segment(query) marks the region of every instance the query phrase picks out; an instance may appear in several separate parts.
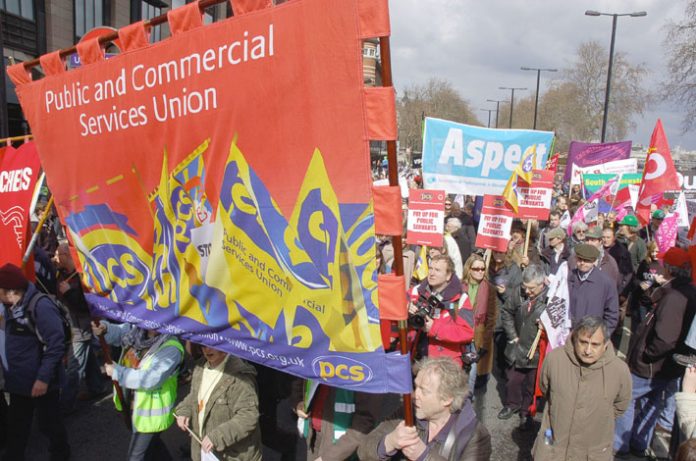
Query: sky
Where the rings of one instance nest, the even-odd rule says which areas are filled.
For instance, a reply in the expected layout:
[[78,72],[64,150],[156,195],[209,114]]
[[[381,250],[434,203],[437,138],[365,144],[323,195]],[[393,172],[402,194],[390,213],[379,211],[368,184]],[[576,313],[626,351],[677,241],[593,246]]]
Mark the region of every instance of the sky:
[[[666,51],[663,43],[666,34],[665,25],[682,17],[686,0],[587,1],[571,0],[389,0],[391,23],[391,37],[393,80],[397,93],[407,85],[423,84],[434,76],[451,82],[483,123],[487,123],[488,114],[478,109],[496,107],[485,99],[501,100],[510,98],[510,92],[497,87],[528,87],[529,91],[515,92],[515,99],[533,94],[536,84],[536,72],[519,70],[521,66],[560,69],[569,67],[580,44],[589,41],[597,41],[607,49],[607,58],[611,38],[612,18],[607,16],[593,17],[583,14],[587,9],[608,13],[626,13],[646,11],[647,17],[618,17],[615,52],[624,52],[632,64],[644,63],[650,71],[643,84],[649,90],[657,90],[665,79]],[[685,113],[675,104],[661,101],[648,107],[643,116],[635,115],[636,129],[629,132],[628,138],[636,144],[648,145],[656,120],[661,117],[671,148],[678,146],[686,150],[696,151],[696,130],[682,135],[681,124]],[[540,94],[544,93],[550,79],[559,74],[542,72]]]

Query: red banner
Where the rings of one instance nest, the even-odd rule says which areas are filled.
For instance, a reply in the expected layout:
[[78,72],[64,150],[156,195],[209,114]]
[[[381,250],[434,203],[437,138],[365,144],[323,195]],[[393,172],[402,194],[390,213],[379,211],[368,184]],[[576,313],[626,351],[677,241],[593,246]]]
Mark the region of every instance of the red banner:
[[443,247],[444,215],[444,202],[446,195],[445,190],[435,190],[411,189],[409,193],[408,221],[407,226],[408,231],[407,236],[407,243],[412,244],[439,247]]
[[510,234],[514,213],[513,211],[502,196],[485,195],[481,213],[475,247],[489,249],[501,252],[507,251]]
[[516,216],[521,219],[525,219],[548,220],[550,212],[554,177],[554,172],[549,170],[533,170],[533,178],[531,186],[520,179],[518,186],[518,212]]
[[667,139],[660,118],[658,120],[651,137],[650,145],[645,163],[637,207],[635,212],[643,224],[647,224],[650,220],[651,204],[657,204],[661,200],[664,192],[678,187],[678,178]]
[[[296,0],[246,14],[204,25],[194,2],[167,13],[172,37],[150,45],[137,24],[119,31],[128,51],[101,61],[98,48],[83,49],[82,67],[31,82],[21,68],[9,67],[25,115],[32,128],[55,202],[77,254],[92,309],[109,318],[177,335],[305,378],[368,392],[411,392],[409,356],[384,353],[381,341],[377,289],[373,202],[369,154],[369,140],[396,140],[394,88],[366,88],[363,81],[362,39],[389,34],[387,2],[355,0]],[[233,2],[245,11],[264,2]]]
[[40,163],[34,142],[24,143],[18,150],[11,147],[3,149],[4,153],[0,153],[0,249],[0,265],[10,263],[20,266],[23,254],[28,243],[27,236],[30,231],[29,216],[31,201],[40,169]]

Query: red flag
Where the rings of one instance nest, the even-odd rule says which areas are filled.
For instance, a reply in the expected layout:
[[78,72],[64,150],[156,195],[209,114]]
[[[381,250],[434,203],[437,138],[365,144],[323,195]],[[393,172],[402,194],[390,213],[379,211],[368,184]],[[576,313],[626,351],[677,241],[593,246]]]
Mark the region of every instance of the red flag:
[[548,160],[546,165],[546,169],[554,172],[554,175],[557,171],[559,161],[560,153],[556,153],[555,155],[551,156]]
[[0,249],[0,265],[10,263],[20,266],[24,252],[28,243],[27,235],[30,235],[29,214],[32,196],[39,173],[40,163],[34,142],[24,143],[19,149],[8,147],[5,151],[0,164]]
[[643,173],[636,213],[643,224],[648,224],[650,217],[651,205],[661,199],[663,193],[667,190],[674,189],[679,182],[670,151],[667,139],[664,133],[663,126],[659,118],[652,135]]
[[539,385],[541,376],[542,369],[548,347],[548,339],[545,331],[542,331],[542,335],[538,345],[539,351],[539,359],[537,369],[535,373],[535,387],[533,397],[533,401],[528,410],[529,414],[533,417],[537,414],[537,398],[543,397],[543,394],[541,390]]

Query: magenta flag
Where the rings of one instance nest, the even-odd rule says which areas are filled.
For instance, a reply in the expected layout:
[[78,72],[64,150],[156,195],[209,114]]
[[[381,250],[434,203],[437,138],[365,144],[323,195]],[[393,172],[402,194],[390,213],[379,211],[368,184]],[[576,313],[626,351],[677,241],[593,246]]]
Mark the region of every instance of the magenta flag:
[[572,171],[572,165],[575,164],[580,167],[585,167],[592,166],[612,161],[627,159],[630,157],[632,141],[625,141],[610,143],[587,143],[576,141],[571,141],[569,148],[564,178],[565,182],[570,180]]

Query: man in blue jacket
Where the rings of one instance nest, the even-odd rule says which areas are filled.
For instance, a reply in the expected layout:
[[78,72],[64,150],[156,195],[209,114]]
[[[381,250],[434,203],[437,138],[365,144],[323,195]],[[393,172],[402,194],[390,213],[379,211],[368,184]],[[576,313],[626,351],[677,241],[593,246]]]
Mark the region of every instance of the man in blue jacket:
[[33,415],[36,409],[40,431],[49,439],[50,460],[69,460],[70,449],[59,409],[59,375],[62,371],[61,362],[66,352],[64,327],[58,308],[52,300],[39,292],[33,283],[29,282],[17,266],[6,264],[0,268],[0,302],[4,303],[5,327],[5,353],[2,361],[5,380],[5,391],[10,394],[7,448],[3,460],[22,461],[31,430]]

